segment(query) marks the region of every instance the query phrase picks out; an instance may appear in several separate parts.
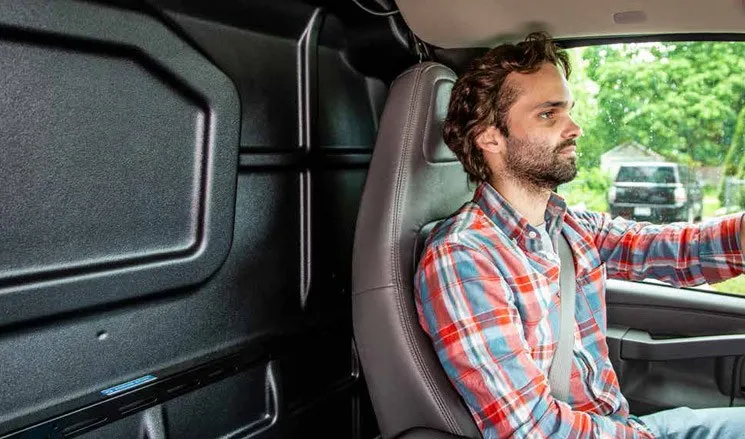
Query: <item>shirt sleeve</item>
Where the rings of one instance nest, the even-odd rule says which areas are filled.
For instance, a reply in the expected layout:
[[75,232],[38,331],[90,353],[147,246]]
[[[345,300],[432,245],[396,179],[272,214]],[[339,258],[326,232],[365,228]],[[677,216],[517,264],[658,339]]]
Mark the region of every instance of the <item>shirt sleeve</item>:
[[633,280],[656,279],[679,287],[694,286],[706,283],[716,283],[744,273],[745,266],[740,239],[740,231],[743,215],[737,214],[712,219],[696,224],[678,222],[661,225],[627,220],[621,217],[612,218],[606,213],[587,213],[582,215],[595,233],[595,244],[599,251],[601,261],[605,262],[609,278]]
[[652,437],[642,426],[638,429],[626,423],[593,413],[573,411],[569,405],[552,397],[547,378],[533,360],[523,332],[521,318],[515,304],[513,294],[494,263],[480,251],[460,244],[441,243],[430,247],[424,254],[415,278],[416,303],[422,325],[429,336],[448,377],[461,395],[485,438],[510,437],[553,438],[625,438]]

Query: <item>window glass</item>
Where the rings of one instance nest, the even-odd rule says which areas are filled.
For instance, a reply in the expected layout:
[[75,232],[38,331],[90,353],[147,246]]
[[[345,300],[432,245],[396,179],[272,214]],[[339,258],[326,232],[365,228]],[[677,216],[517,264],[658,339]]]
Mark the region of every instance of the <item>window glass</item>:
[[[569,49],[573,69],[569,81],[576,101],[572,116],[583,129],[583,136],[578,142],[578,175],[575,180],[560,187],[558,191],[573,208],[601,211],[639,221],[662,223],[685,221],[694,222],[745,210],[745,42],[651,42],[591,46]],[[714,292],[745,294],[745,276],[698,288]]]
[[662,184],[676,183],[675,171],[673,167],[667,166],[653,166],[641,165],[639,166],[621,166],[615,180],[617,183],[639,182],[643,183],[646,182]]

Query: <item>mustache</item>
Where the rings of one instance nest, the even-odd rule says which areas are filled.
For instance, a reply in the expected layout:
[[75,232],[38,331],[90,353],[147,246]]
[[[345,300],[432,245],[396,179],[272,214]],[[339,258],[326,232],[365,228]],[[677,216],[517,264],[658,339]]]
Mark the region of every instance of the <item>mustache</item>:
[[568,146],[575,146],[575,148],[577,144],[575,139],[570,139],[561,143],[555,147],[554,152],[558,153]]

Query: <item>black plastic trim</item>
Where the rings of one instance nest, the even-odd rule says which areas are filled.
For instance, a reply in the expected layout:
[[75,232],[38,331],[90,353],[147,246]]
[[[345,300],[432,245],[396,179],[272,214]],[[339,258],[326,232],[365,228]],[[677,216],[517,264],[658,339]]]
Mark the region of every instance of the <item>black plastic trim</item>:
[[309,168],[368,168],[373,153],[369,150],[335,150],[313,150],[309,152],[305,150],[299,150],[288,152],[262,152],[254,151],[241,153],[239,157],[239,167],[254,170],[292,168],[302,169]]
[[0,2],[0,29],[37,35],[42,42],[54,39],[70,42],[87,42],[86,47],[116,47],[127,53],[137,53],[175,81],[204,104],[202,167],[199,171],[201,183],[199,222],[201,226],[195,244],[186,251],[164,255],[145,255],[144,259],[120,261],[114,264],[103,263],[92,266],[77,266],[56,273],[25,273],[21,283],[15,282],[13,273],[0,284],[0,308],[15,311],[0,314],[0,326],[174,289],[204,281],[218,269],[227,256],[232,240],[234,213],[236,170],[240,124],[240,106],[237,92],[231,80],[188,44],[161,23],[141,13],[82,2],[49,2],[37,0]]
[[667,361],[674,360],[741,355],[745,355],[745,334],[735,334],[707,336],[655,339],[647,332],[633,329],[629,329],[621,338],[621,358],[625,360]]
[[615,44],[628,43],[655,42],[680,42],[703,41],[745,41],[745,34],[729,33],[679,33],[675,34],[652,34],[610,36],[595,38],[556,39],[557,44],[564,48],[572,48],[586,46]]
[[[174,375],[158,379],[135,389],[115,396],[109,397],[99,402],[10,433],[0,439],[20,439],[43,438],[54,439],[74,437],[143,410],[163,403],[186,393],[227,378],[258,364],[266,357],[255,349],[246,349],[236,354],[195,367]],[[271,411],[260,426],[252,425],[256,428],[264,428],[277,420],[278,395],[273,395],[270,406]],[[267,375],[270,381],[274,379],[273,363],[269,361]]]
[[745,317],[745,301],[741,295],[716,291],[704,291],[693,288],[676,288],[666,284],[647,282],[637,282],[612,279],[608,279],[606,286],[607,292],[606,302],[609,308],[617,306],[630,306],[634,305],[649,308],[665,308],[681,310],[687,310],[721,316]]

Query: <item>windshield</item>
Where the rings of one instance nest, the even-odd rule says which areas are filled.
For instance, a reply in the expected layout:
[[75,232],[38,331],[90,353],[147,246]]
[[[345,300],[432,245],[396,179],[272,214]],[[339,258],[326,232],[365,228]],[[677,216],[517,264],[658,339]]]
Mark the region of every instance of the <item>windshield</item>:
[[674,170],[672,167],[648,166],[643,166],[627,167],[623,166],[619,170],[616,180],[617,182],[650,183],[656,183],[660,184],[669,183],[676,183]]

